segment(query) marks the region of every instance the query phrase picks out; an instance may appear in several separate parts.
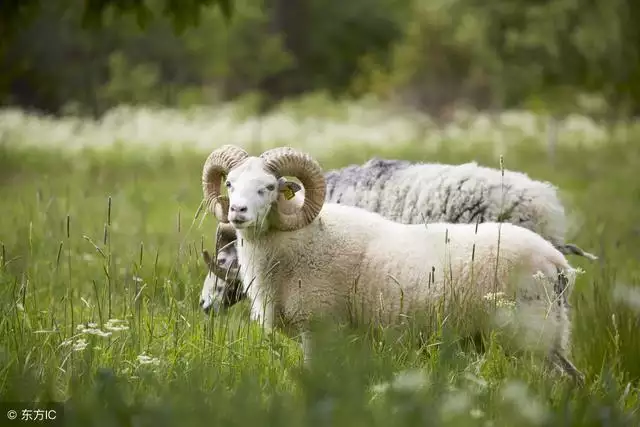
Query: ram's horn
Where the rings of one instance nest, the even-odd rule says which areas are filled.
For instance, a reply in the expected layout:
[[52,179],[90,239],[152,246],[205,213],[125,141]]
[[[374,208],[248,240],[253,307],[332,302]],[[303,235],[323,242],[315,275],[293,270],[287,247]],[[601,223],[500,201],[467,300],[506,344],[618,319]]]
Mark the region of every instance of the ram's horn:
[[305,192],[305,198],[302,206],[290,213],[279,211],[274,216],[275,220],[273,226],[277,229],[283,231],[292,231],[306,226],[316,218],[323,206],[326,192],[326,184],[322,167],[309,155],[289,147],[279,147],[264,152],[261,156],[264,160],[267,168],[278,176],[293,176],[299,179],[303,185]]
[[203,192],[207,209],[222,223],[228,223],[228,217],[229,201],[226,196],[222,196],[220,190],[221,180],[226,177],[229,171],[238,165],[250,155],[243,149],[232,145],[225,145],[213,151],[208,157],[203,168],[202,178]]

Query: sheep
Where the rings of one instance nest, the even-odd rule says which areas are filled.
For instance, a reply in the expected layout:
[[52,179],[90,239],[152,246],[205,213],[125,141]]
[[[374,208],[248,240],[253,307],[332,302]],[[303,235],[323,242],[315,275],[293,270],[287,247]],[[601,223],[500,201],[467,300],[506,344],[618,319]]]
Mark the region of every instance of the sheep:
[[409,224],[415,224],[429,222],[466,223],[491,221],[508,222],[528,228],[546,238],[565,255],[572,254],[595,260],[596,256],[570,243],[565,243],[566,221],[564,209],[559,199],[556,187],[547,182],[533,180],[523,173],[509,170],[501,170],[480,166],[475,162],[456,165],[413,163],[403,160],[390,160],[373,158],[362,165],[351,165],[342,169],[330,171],[325,174],[327,185],[326,201],[360,207],[380,214],[393,221]]
[[[251,303],[251,318],[270,330],[277,329],[292,337],[301,336],[304,359],[307,363],[311,355],[310,322],[317,317],[331,316],[338,322],[355,323],[350,310],[356,300],[361,308],[360,320],[372,326],[396,325],[402,319],[425,312],[449,292],[463,292],[476,301],[492,290],[513,295],[520,308],[536,312],[535,326],[548,326],[552,335],[546,358],[580,383],[584,376],[567,357],[570,329],[566,306],[566,296],[575,281],[575,272],[561,252],[537,233],[514,224],[489,222],[478,224],[402,224],[361,208],[325,202],[326,182],[321,166],[310,155],[288,147],[270,149],[255,158],[239,147],[224,145],[210,154],[204,164],[202,177],[205,206],[221,223],[232,224],[239,242],[236,246],[243,289]],[[291,184],[283,176],[293,176],[299,179],[306,191],[301,205],[291,200]],[[229,196],[221,196],[221,181],[223,177]]]
[[[564,243],[566,224],[564,209],[558,197],[556,188],[551,183],[532,180],[523,173],[505,170],[503,176],[500,170],[480,166],[474,162],[458,165],[414,163],[408,161],[373,158],[362,165],[352,165],[325,173],[327,188],[325,201],[359,207],[378,213],[394,221],[409,224],[440,222],[454,223],[495,221],[502,220],[531,229],[553,243],[562,253],[582,256],[594,260],[598,257],[570,243]],[[218,301],[222,293],[215,294],[208,274],[202,292],[201,304],[205,307],[210,306],[202,301]],[[238,297],[216,305],[216,310],[229,308],[244,299],[244,294],[231,292],[227,294]],[[233,259],[232,265],[237,266],[234,248],[227,247],[225,257]],[[291,181],[290,188],[297,197],[302,187]]]
[[238,276],[239,272],[237,260],[237,253],[235,244],[236,238],[235,230],[230,226],[226,224],[219,224],[217,231],[216,245],[218,248],[215,262],[207,250],[203,250],[202,254],[205,264],[208,268],[208,272],[201,292],[200,305],[206,315],[211,311],[218,312],[226,310],[229,307],[246,298],[246,296],[242,290],[242,283]]

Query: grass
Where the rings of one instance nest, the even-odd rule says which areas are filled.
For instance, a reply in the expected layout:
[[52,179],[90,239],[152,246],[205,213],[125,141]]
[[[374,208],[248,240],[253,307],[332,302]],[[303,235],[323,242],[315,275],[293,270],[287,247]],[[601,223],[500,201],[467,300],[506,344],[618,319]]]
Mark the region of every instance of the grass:
[[[247,320],[247,305],[238,305],[225,315],[206,318],[197,306],[205,270],[199,255],[202,247],[213,248],[215,224],[211,217],[195,217],[201,198],[200,174],[205,155],[185,152],[178,154],[84,150],[72,156],[45,149],[4,146],[0,147],[0,310],[0,388],[2,401],[67,401],[66,425],[95,426],[253,425],[420,426],[640,426],[640,308],[638,304],[640,234],[639,185],[640,148],[630,137],[589,148],[558,148],[555,165],[547,162],[543,146],[518,142],[505,158],[505,168],[523,170],[535,178],[552,181],[562,189],[576,226],[571,240],[602,258],[594,263],[572,257],[570,261],[585,270],[573,293],[573,361],[587,376],[586,388],[578,389],[531,357],[508,357],[490,337],[485,352],[477,352],[457,342],[454,335],[443,329],[422,353],[402,342],[368,340],[351,334],[323,331],[318,347],[321,354],[309,371],[299,368],[299,346],[279,334],[268,335]],[[498,168],[491,149],[443,146],[434,153],[410,144],[377,150],[350,150],[348,146],[319,158],[326,169],[362,161],[373,155],[428,161],[461,162],[473,160]]]

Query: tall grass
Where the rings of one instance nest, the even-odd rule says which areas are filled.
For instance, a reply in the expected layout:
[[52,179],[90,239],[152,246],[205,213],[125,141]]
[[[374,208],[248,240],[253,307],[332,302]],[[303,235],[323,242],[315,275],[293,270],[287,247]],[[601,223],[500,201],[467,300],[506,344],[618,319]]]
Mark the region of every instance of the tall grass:
[[[466,426],[633,426],[640,425],[640,310],[639,306],[640,188],[640,147],[632,141],[614,140],[592,149],[558,148],[554,167],[545,160],[545,148],[521,143],[504,158],[504,168],[524,170],[534,178],[550,180],[561,187],[576,226],[571,240],[602,257],[595,263],[575,258],[570,261],[584,270],[573,293],[573,361],[587,376],[586,388],[579,389],[532,357],[509,357],[491,337],[483,352],[458,342],[446,329],[429,338],[421,351],[392,335],[374,340],[348,331],[320,330],[316,351],[320,353],[308,370],[300,369],[300,346],[279,334],[268,334],[248,320],[246,303],[238,305],[225,315],[205,317],[197,304],[206,269],[200,257],[202,248],[213,248],[215,233],[214,219],[196,215],[202,198],[200,178],[203,154],[157,155],[85,150],[71,157],[43,149],[0,148],[0,310],[0,385],[2,401],[67,401],[66,424],[88,426],[135,425],[279,425],[394,426],[427,425]],[[427,155],[418,145],[386,147],[384,156],[428,161],[461,162],[472,160],[498,168],[491,150],[444,147]],[[319,158],[326,169],[366,160],[374,152],[346,148]]]

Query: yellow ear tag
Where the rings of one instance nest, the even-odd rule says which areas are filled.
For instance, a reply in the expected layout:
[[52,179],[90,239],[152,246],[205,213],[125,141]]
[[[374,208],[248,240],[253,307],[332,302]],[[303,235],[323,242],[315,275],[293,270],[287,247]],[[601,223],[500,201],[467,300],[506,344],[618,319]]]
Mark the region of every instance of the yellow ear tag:
[[295,193],[294,192],[290,187],[286,187],[283,192],[286,200],[290,200],[294,198],[295,197]]

